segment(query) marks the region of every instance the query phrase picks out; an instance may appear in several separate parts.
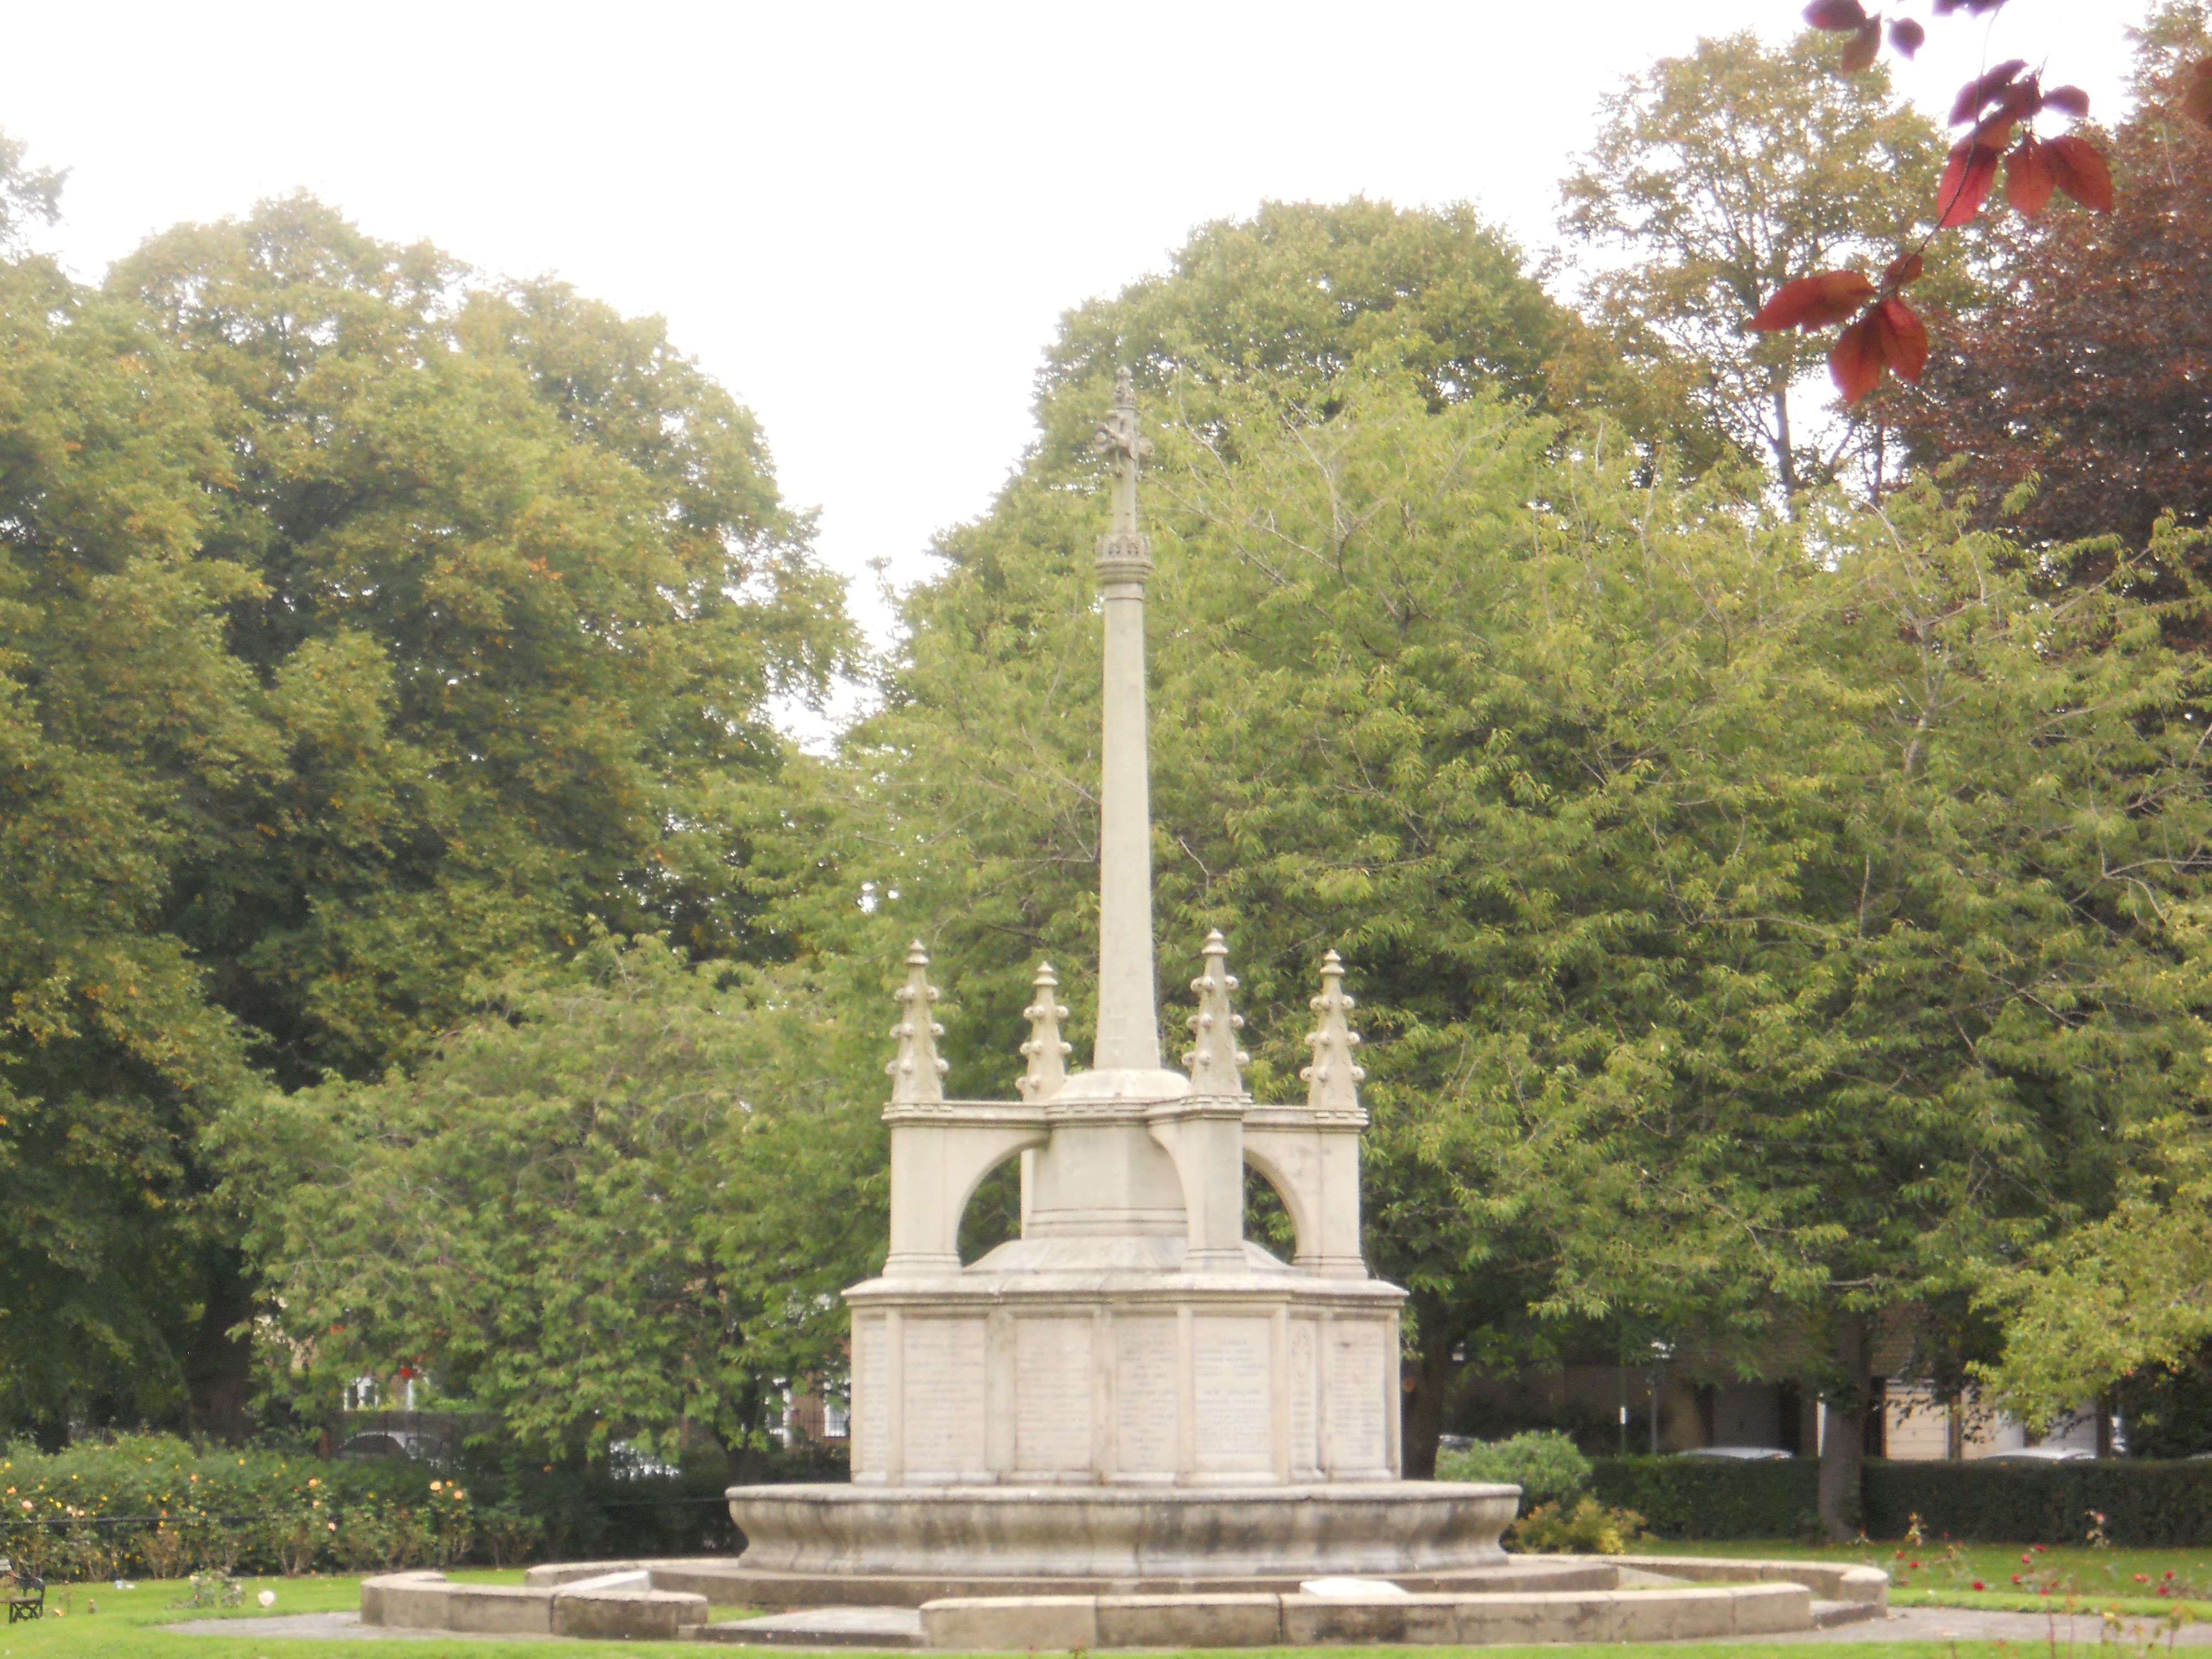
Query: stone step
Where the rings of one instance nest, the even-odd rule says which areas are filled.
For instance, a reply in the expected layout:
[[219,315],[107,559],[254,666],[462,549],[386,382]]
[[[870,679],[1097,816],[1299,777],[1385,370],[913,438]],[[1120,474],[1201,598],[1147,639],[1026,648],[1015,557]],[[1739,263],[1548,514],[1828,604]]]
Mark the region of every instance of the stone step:
[[1882,1618],[1887,1610],[1881,1603],[1870,1601],[1835,1601],[1815,1599],[1812,1603],[1812,1619],[1814,1628],[1826,1628]]
[[850,1646],[873,1649],[918,1648],[922,1645],[922,1626],[920,1610],[904,1607],[828,1606],[739,1620],[720,1621],[696,1628],[693,1638],[708,1642],[807,1647]]

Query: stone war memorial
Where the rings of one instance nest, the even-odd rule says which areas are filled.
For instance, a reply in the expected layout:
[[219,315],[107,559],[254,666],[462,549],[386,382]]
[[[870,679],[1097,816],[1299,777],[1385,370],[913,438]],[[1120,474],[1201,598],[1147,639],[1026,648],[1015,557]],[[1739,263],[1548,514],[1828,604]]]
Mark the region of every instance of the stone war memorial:
[[[1517,1487],[1400,1480],[1398,1288],[1371,1277],[1361,1253],[1359,1070],[1346,968],[1332,950],[1319,963],[1304,1100],[1261,1104],[1245,1090],[1227,942],[1218,931],[1198,945],[1182,1071],[1164,1064],[1152,932],[1144,601],[1153,559],[1137,512],[1145,441],[1126,369],[1098,438],[1113,466],[1111,526],[1095,550],[1104,634],[1097,1034],[1091,1066],[1070,1073],[1054,969],[1037,968],[1018,1101],[946,1099],[925,949],[909,951],[890,1065],[890,1239],[882,1274],[846,1291],[852,1318],[850,1484],[734,1486],[727,1501],[747,1544],[738,1559],[585,1563],[533,1569],[521,1589],[450,1584],[435,1574],[394,1574],[364,1585],[365,1622],[450,1628],[695,1634],[705,1639],[1017,1649],[1361,1641],[1617,1640],[1774,1632],[1881,1611],[1887,1580],[1869,1569],[1757,1562],[1508,1555],[1499,1543],[1519,1500]],[[987,1175],[1020,1159],[1021,1235],[964,1267],[956,1248],[962,1212]],[[1245,1166],[1279,1191],[1296,1237],[1287,1264],[1243,1237]],[[802,1610],[716,1625],[705,1619],[712,1603]]]

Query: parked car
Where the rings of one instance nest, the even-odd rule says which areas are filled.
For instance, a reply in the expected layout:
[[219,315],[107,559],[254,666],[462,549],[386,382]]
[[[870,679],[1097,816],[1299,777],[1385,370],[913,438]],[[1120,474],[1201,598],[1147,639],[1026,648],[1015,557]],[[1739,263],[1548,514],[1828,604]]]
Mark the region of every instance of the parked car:
[[438,1437],[406,1430],[371,1430],[351,1435],[336,1448],[335,1455],[350,1458],[380,1458],[398,1455],[432,1462],[440,1460],[445,1449]]
[[2094,1460],[2094,1452],[2083,1448],[2061,1445],[2039,1445],[2000,1451],[1975,1461],[1999,1463],[2011,1462],[2033,1464]]
[[1677,1455],[1694,1458],[1749,1461],[1788,1460],[1795,1455],[1779,1448],[1733,1445],[1717,1445],[1687,1449]]

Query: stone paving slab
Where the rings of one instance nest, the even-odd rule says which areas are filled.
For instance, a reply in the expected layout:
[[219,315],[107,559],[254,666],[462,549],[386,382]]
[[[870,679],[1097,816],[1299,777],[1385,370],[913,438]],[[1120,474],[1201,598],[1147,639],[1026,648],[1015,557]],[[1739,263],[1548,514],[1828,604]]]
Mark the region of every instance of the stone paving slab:
[[362,1639],[377,1640],[427,1638],[507,1640],[518,1639],[488,1632],[466,1632],[434,1629],[363,1626],[357,1609],[327,1613],[193,1620],[159,1626],[167,1632],[270,1638]]
[[708,1625],[697,1633],[702,1641],[805,1647],[913,1648],[922,1644],[922,1624],[919,1609],[873,1607],[825,1607]]
[[[1920,1607],[1893,1610],[1886,1617],[1829,1629],[1713,1639],[1737,1644],[1780,1644],[2004,1640],[2026,1645],[2047,1645],[2053,1623],[2043,1614]],[[160,1626],[166,1631],[185,1634],[328,1639],[514,1639],[450,1632],[362,1626],[357,1611],[194,1620]],[[904,1613],[918,1629],[918,1614],[908,1610],[867,1607],[817,1609],[756,1621],[732,1621],[714,1628],[721,1641],[761,1640],[724,1634],[737,1626],[823,1619],[826,1614],[851,1615],[842,1632],[809,1641],[795,1628],[763,1644],[799,1648],[850,1648],[878,1644],[860,1635],[859,1620]],[[2056,1619],[2057,1641],[2093,1648],[2103,1637],[2102,1620],[2085,1614]],[[2184,1627],[2174,1639],[2178,1646],[2212,1646],[2212,1625]],[[2156,1620],[2136,1618],[2127,1620],[2164,1645],[2166,1633]],[[879,1644],[885,1649],[911,1646],[913,1639],[894,1640],[887,1632]]]
[[[1885,1616],[1831,1628],[1725,1639],[1735,1642],[1754,1641],[1763,1644],[1993,1641],[2032,1644],[2040,1652],[2051,1638],[2054,1620],[2045,1614],[1937,1607],[1892,1608]],[[2102,1619],[2089,1614],[2057,1615],[2054,1620],[2057,1642],[2094,1650],[2104,1636]],[[2168,1639],[2162,1621],[2144,1616],[2125,1618],[2122,1638],[2131,1648],[2136,1630],[2162,1647]],[[2175,1638],[2176,1645],[2212,1646],[2212,1626],[2198,1625],[2183,1628]]]

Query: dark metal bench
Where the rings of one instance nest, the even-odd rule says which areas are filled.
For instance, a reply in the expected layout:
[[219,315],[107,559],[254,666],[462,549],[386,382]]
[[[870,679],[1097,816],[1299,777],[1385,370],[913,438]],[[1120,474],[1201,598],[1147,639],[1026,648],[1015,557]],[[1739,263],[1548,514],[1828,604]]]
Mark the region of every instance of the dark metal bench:
[[12,1581],[8,1594],[8,1621],[9,1625],[25,1620],[36,1620],[43,1617],[43,1604],[46,1584],[42,1577],[18,1570],[10,1576]]

